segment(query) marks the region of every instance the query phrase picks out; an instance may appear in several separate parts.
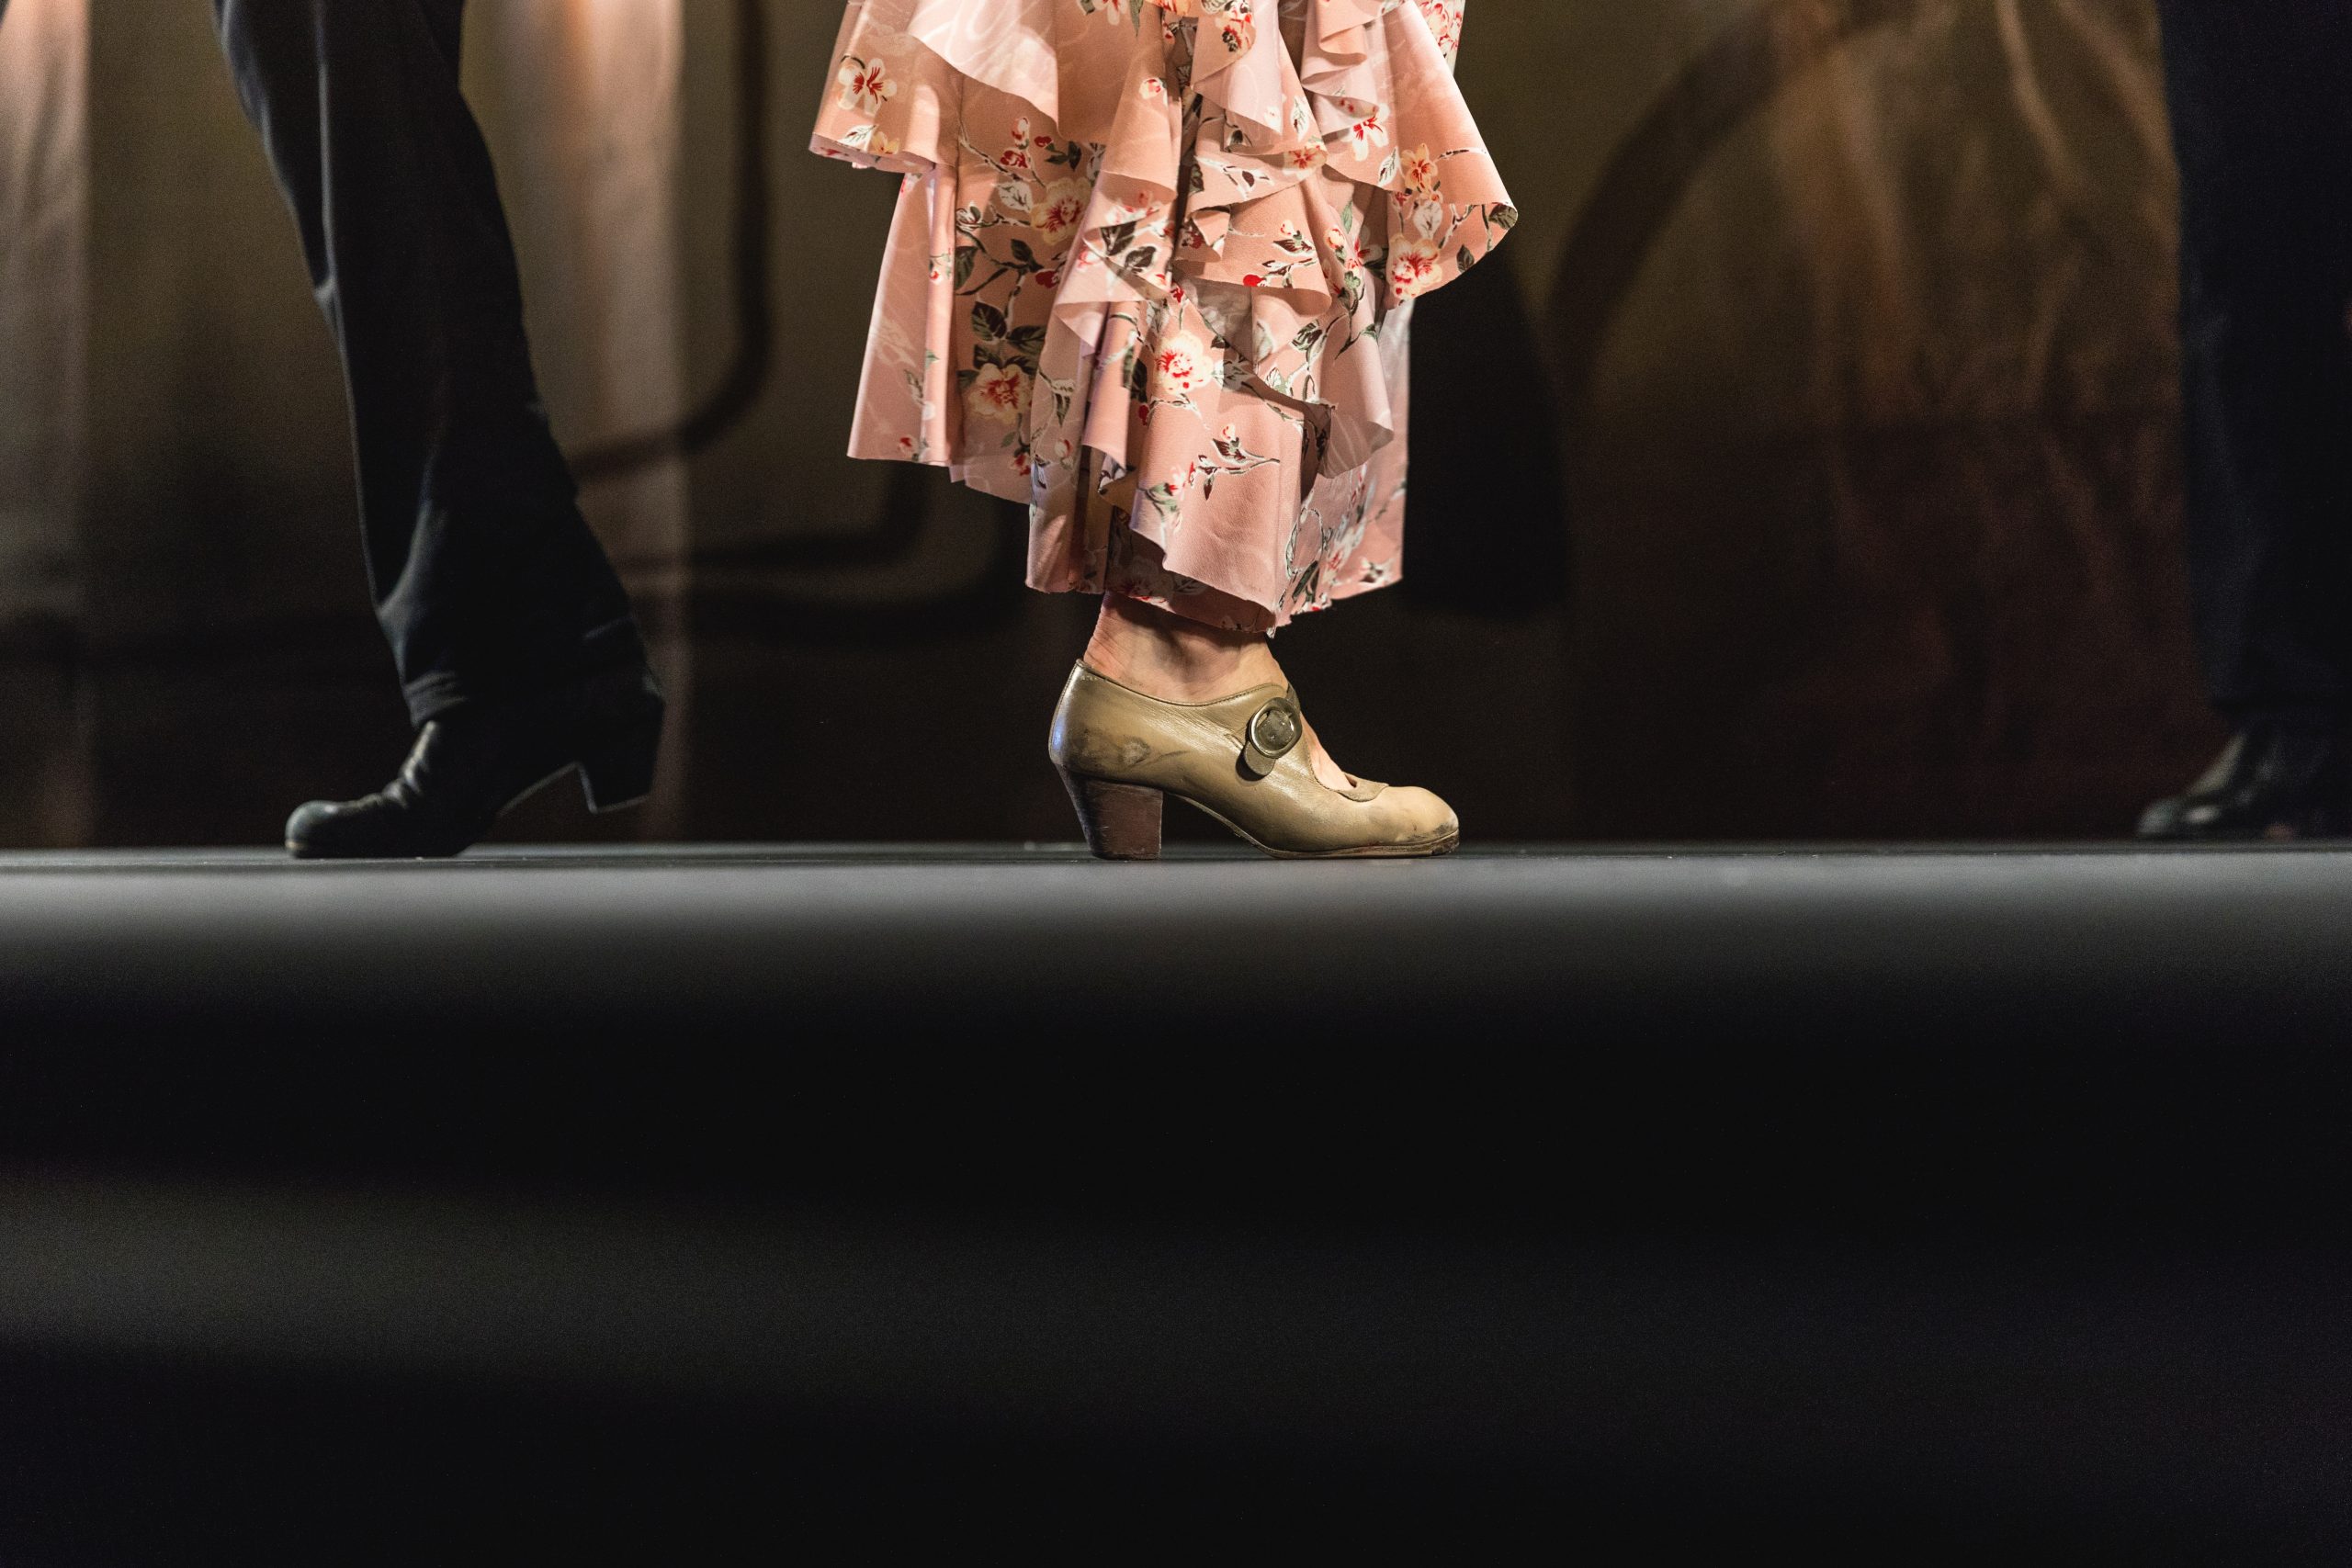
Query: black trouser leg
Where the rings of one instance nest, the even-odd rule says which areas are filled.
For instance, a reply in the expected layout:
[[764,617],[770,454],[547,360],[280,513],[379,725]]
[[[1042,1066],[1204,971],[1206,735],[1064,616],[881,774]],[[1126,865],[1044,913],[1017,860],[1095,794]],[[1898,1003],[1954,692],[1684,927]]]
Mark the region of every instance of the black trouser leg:
[[644,657],[627,598],[577,507],[575,486],[546,422],[525,334],[517,266],[486,145],[460,91],[458,63],[464,0],[213,0],[223,49],[296,218],[316,291],[343,355],[352,411],[369,584],[414,718],[421,722],[465,700],[519,694]]
[[2234,720],[2319,728],[2352,718],[2352,7],[2335,0],[2162,0],[2170,94],[2182,177],[2184,366],[2189,482],[2189,546],[2200,649],[2213,701]]

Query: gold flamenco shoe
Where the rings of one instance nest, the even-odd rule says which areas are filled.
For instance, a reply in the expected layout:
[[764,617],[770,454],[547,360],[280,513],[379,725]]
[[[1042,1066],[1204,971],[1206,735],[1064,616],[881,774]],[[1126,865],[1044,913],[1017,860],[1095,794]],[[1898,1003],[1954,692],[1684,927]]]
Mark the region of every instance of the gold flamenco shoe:
[[1306,745],[1306,727],[1293,691],[1272,684],[1204,705],[1158,700],[1098,674],[1080,663],[1073,671],[1055,716],[1049,754],[1066,780],[1092,852],[1102,859],[1136,861],[1159,858],[1164,799],[1171,795],[1202,810],[1269,855],[1285,859],[1408,858],[1442,855],[1459,847],[1459,823],[1451,807],[1429,791],[1359,782],[1351,791],[1336,791],[1317,778]]

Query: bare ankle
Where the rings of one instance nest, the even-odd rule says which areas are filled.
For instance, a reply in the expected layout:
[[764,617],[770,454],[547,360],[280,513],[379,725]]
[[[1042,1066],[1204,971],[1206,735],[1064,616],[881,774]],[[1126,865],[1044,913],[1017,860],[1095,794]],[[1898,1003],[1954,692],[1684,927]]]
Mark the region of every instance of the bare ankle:
[[1122,595],[1106,595],[1084,662],[1099,673],[1151,695],[1172,701],[1210,701],[1280,678],[1268,641],[1262,635],[1221,630]]
[[[1258,686],[1287,683],[1265,635],[1220,630],[1135,599],[1107,594],[1083,662],[1095,672],[1153,697],[1173,702],[1213,702]],[[1309,729],[1310,759],[1317,778],[1329,788],[1344,792],[1356,787],[1356,781],[1334,761]]]

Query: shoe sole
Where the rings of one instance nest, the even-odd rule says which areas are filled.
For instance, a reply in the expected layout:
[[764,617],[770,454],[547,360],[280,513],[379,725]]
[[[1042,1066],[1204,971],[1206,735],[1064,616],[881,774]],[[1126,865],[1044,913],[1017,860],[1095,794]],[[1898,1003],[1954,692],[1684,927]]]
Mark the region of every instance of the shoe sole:
[[1440,858],[1457,852],[1462,839],[1459,830],[1422,845],[1375,846],[1325,852],[1288,852],[1268,846],[1211,807],[1172,792],[1162,792],[1215,820],[1245,843],[1270,858],[1284,861],[1319,861]]

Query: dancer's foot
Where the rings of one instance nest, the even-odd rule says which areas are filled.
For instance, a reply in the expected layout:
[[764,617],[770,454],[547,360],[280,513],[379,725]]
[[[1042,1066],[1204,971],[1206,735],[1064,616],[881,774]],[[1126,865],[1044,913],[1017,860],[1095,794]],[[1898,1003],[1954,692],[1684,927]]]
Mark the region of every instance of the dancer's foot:
[[1336,767],[1317,743],[1264,638],[1221,633],[1115,598],[1107,603],[1093,643],[1066,688],[1053,726],[1051,754],[1068,784],[1091,850],[1106,860],[1153,860],[1160,853],[1163,803],[1171,795],[1203,810],[1267,853],[1285,858],[1418,857],[1446,853],[1459,843],[1459,824],[1450,807],[1427,791],[1362,782]]
[[485,836],[503,813],[574,770],[580,773],[590,809],[605,813],[637,804],[650,793],[665,705],[650,671],[637,668],[585,679],[531,697],[469,704],[425,723],[400,775],[382,791],[353,802],[311,802],[292,814],[285,836],[289,853],[303,859],[409,859],[456,856]]
[[[1266,637],[1253,633],[1222,631],[1123,595],[1108,594],[1082,662],[1096,673],[1165,703],[1209,703],[1260,686],[1290,686]],[[1302,747],[1317,780],[1329,789],[1345,792],[1360,783],[1334,761],[1309,725]]]
[[2154,805],[2143,816],[2139,831],[2143,839],[2173,841],[2326,839],[2352,836],[2352,740],[2340,729],[2256,726],[2235,739],[2211,770],[2184,795]]

